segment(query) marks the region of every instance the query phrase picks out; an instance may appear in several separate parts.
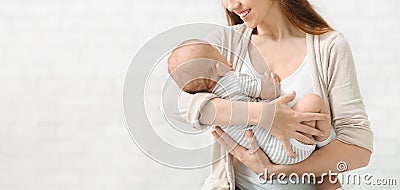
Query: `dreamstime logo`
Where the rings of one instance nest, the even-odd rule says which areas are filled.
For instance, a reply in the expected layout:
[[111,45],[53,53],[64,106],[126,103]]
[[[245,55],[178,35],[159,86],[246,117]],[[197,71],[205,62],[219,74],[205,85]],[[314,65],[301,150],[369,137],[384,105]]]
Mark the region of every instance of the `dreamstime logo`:
[[[318,177],[313,173],[305,173],[300,176],[296,173],[292,173],[288,175],[284,173],[268,173],[268,169],[265,168],[264,173],[262,173],[258,174],[258,179],[259,183],[263,184],[270,183],[270,184],[274,183],[274,180],[270,180],[273,179],[277,179],[275,180],[278,184],[283,184],[285,185],[290,183],[293,184],[322,184],[326,176],[330,183],[337,183],[338,181],[338,173],[334,172],[333,173],[330,169],[328,173],[322,173],[320,177]],[[348,168],[347,164],[345,162],[341,161],[336,164],[338,172],[345,172]]]
[[348,167],[346,163],[342,161],[340,162],[338,162],[337,165],[337,169],[339,172],[343,172],[347,171]]
[[[199,124],[193,123],[186,123],[184,119],[188,113],[179,111],[184,102],[185,98],[180,98],[186,94],[182,93],[168,74],[167,69],[167,59],[173,49],[182,42],[189,39],[203,39],[211,33],[222,30],[227,30],[227,27],[211,24],[200,23],[184,25],[169,29],[155,36],[140,48],[132,59],[131,63],[126,74],[124,83],[123,96],[124,116],[127,127],[133,140],[140,150],[150,158],[157,162],[170,167],[185,169],[193,169],[207,166],[226,155],[222,151],[218,158],[210,156],[213,152],[212,147],[213,143],[210,129],[199,131],[192,127]],[[231,55],[241,57],[236,55],[232,51]],[[231,33],[237,31],[231,29]]]
[[[272,184],[275,182],[283,185],[292,184],[322,184],[324,181],[326,176],[329,181],[329,182],[334,184],[338,182],[338,173],[334,172],[333,173],[330,169],[328,173],[322,173],[321,176],[317,176],[316,174],[312,173],[303,173],[300,177],[300,175],[296,173],[292,173],[288,175],[284,173],[268,173],[268,169],[265,168],[263,173],[258,174],[258,179],[259,183],[264,184],[268,184],[266,183]],[[341,162],[340,167],[344,167],[345,164],[347,168],[347,165],[343,162]],[[340,171],[339,167],[337,169]],[[277,180],[272,180],[272,179],[276,179]],[[339,166],[339,162],[338,165],[336,166]]]
[[268,173],[266,167],[263,173],[258,174],[258,182],[262,184],[269,184],[278,183],[283,185],[292,184],[321,184],[325,182],[324,180],[328,179],[329,183],[335,184],[339,182],[343,185],[361,185],[386,186],[394,186],[398,184],[398,180],[395,178],[374,178],[373,174],[367,173],[360,174],[358,173],[342,173],[342,175],[338,174],[342,172],[347,172],[348,168],[347,164],[343,161],[339,161],[336,166],[339,173],[330,171],[327,173],[322,173],[319,177],[313,173],[305,173],[300,176],[296,173],[292,173],[288,175],[284,173]]
[[[264,172],[265,173],[259,173],[258,176],[258,182],[262,184],[264,184],[268,183],[273,184],[275,180],[270,180],[275,178],[277,183],[285,185],[290,183],[293,184],[322,184],[326,176],[330,183],[337,183],[338,181],[338,173],[334,172],[333,173],[330,169],[328,173],[322,173],[320,177],[318,177],[313,173],[305,173],[300,176],[296,173],[292,173],[289,175],[284,174],[286,173],[270,173],[269,175],[267,167],[266,169],[265,167]],[[340,172],[344,172],[347,170],[347,166],[346,162],[341,161],[336,164],[336,169]]]
[[[277,183],[286,185],[287,184],[291,183],[292,184],[322,184],[324,181],[326,176],[330,183],[337,183],[338,181],[338,173],[334,172],[333,173],[330,169],[328,173],[322,173],[320,177],[318,177],[313,173],[305,173],[300,176],[296,173],[292,173],[289,175],[284,174],[286,173],[271,173],[269,174],[267,169],[265,167],[264,173],[262,173],[258,174],[258,179],[259,183],[263,184],[270,183],[270,184],[274,183],[274,180],[267,180],[270,179],[276,179]],[[345,162],[341,161],[339,162],[338,162],[336,166],[338,171],[341,172],[345,172],[348,168],[347,164]]]

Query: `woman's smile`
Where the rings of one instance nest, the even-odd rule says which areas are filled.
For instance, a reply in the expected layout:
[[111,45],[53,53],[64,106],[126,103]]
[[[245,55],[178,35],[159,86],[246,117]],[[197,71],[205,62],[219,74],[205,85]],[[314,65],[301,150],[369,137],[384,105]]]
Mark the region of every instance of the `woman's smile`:
[[239,17],[243,20],[245,20],[251,11],[251,9],[247,9],[247,10],[242,11],[238,13],[235,13],[239,16],[241,16]]

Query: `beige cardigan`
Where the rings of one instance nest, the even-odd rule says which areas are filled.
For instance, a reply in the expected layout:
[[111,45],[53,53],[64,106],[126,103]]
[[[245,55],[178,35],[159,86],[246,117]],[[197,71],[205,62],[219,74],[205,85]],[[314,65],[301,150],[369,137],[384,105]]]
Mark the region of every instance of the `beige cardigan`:
[[[349,144],[353,144],[367,149],[372,152],[373,146],[373,136],[360,92],[357,79],[355,67],[349,45],[343,36],[339,32],[333,31],[322,35],[314,35],[312,41],[311,47],[307,47],[311,52],[310,56],[313,63],[313,89],[315,93],[320,95],[330,107],[332,122],[337,135],[336,139]],[[252,29],[241,24],[218,30],[209,36],[208,41],[217,45],[219,50],[228,60],[232,60],[234,67],[240,66],[242,62],[238,57],[242,57],[247,50],[249,39]],[[212,170],[211,174],[206,180],[203,189],[234,189],[235,185],[233,167],[233,156],[229,155],[223,159],[212,164]],[[183,96],[180,101],[178,117],[182,116],[186,121],[191,123],[196,129],[203,129],[209,126],[200,124],[198,120],[200,111],[205,103],[216,96],[209,93],[198,93],[196,94]],[[216,159],[221,153],[221,148],[218,143],[215,143],[213,149],[213,155]]]

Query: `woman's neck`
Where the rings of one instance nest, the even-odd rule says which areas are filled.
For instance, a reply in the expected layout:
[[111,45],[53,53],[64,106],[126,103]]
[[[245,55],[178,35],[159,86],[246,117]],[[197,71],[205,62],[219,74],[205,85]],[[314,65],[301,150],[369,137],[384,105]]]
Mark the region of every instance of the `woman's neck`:
[[275,41],[279,41],[285,38],[292,36],[303,36],[304,34],[305,33],[299,31],[288,21],[286,17],[281,10],[279,6],[275,1],[272,6],[271,6],[269,10],[267,10],[268,14],[265,17],[261,22],[256,28],[256,35],[267,37]]

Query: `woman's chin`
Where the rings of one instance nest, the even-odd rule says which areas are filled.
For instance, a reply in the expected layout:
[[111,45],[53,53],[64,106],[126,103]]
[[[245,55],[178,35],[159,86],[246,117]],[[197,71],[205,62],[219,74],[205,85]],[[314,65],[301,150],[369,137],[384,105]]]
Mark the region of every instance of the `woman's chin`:
[[252,28],[252,29],[256,28],[257,25],[254,23],[248,22],[244,22],[244,23],[248,28]]

